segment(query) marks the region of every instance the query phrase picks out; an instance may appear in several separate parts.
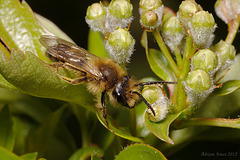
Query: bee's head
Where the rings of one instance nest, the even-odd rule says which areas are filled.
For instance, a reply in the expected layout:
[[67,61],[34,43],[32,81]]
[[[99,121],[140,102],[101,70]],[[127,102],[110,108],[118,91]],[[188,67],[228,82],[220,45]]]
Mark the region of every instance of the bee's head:
[[129,89],[129,81],[130,77],[128,76],[124,76],[117,84],[113,90],[112,95],[118,103],[129,108],[131,108],[128,103],[128,99],[127,92]]

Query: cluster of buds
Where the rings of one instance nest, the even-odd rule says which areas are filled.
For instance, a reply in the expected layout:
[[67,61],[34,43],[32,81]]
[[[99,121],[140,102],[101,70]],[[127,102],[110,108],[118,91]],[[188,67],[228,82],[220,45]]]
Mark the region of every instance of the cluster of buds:
[[187,94],[189,99],[191,103],[195,104],[199,103],[207,97],[214,89],[216,87],[214,82],[216,81],[215,76],[216,78],[216,74],[220,73],[231,65],[234,61],[235,56],[236,52],[234,46],[225,42],[221,40],[220,42],[215,45],[212,49],[213,50],[207,49],[202,49],[195,53],[192,58],[191,61],[191,70],[186,78],[185,82],[184,82]]
[[216,27],[215,21],[212,15],[206,11],[203,11],[202,7],[195,2],[193,1],[183,1],[179,8],[177,15],[178,18],[187,29],[189,29],[194,41],[199,47],[208,48],[212,43],[214,36],[213,32],[215,31]]
[[131,22],[132,22],[133,18],[132,13],[133,7],[131,3],[127,0],[112,0],[109,4],[108,6],[104,6],[101,2],[99,3],[95,3],[88,7],[86,14],[86,21],[89,26],[91,30],[100,32],[103,35],[101,36],[107,38],[105,45],[110,57],[114,60],[119,64],[124,64],[130,60],[130,56],[132,55],[135,42],[133,38],[127,29],[121,29],[128,27]]
[[162,18],[164,9],[164,5],[163,5],[161,0],[140,0],[139,5],[140,6],[139,10],[140,16],[141,14],[140,22],[143,27],[149,30],[153,30],[160,26],[161,22],[162,22]]
[[160,87],[162,86],[155,85],[151,85],[149,86],[145,86],[143,90],[142,89],[142,94],[144,98],[148,101],[152,108],[155,112],[155,117],[152,112],[148,107],[147,111],[149,118],[152,122],[157,122],[161,121],[166,118],[167,115],[169,111],[169,101],[167,97],[166,97],[162,88]]

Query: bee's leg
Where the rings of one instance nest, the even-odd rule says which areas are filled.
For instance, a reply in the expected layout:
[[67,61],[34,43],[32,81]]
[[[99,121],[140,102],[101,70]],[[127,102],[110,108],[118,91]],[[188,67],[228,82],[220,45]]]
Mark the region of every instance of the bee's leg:
[[[60,75],[58,72],[59,67],[64,67],[64,64],[61,64],[61,63],[57,65],[56,68],[56,73],[58,77],[74,85],[76,85],[80,84],[88,79],[86,78],[88,77],[85,77],[77,78],[73,79]],[[81,71],[83,74],[83,76],[87,75],[86,74],[86,72],[82,71]]]
[[107,120],[107,115],[105,101],[105,95],[106,91],[105,89],[102,93],[101,98],[101,103],[102,107],[103,115],[104,118],[108,129],[110,129],[109,126],[109,124]]
[[59,77],[64,80],[74,85],[76,85],[80,84],[88,79],[86,78],[88,77],[85,77],[73,79],[66,77],[62,76],[58,74],[58,78]]
[[109,129],[109,127],[107,119],[107,115],[105,101],[105,96],[106,90],[104,90],[101,95],[101,101],[103,116],[104,118]]

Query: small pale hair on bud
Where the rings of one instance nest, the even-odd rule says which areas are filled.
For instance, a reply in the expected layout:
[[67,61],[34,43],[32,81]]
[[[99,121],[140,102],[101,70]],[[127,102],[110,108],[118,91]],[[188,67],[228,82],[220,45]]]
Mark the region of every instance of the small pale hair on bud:
[[162,22],[162,19],[164,10],[164,6],[160,0],[143,0],[139,2],[140,6],[139,8],[140,20],[140,24],[145,28],[150,30],[154,30],[155,28],[159,27]]
[[109,5],[106,9],[107,13],[106,23],[105,25],[106,29],[110,32],[113,32],[117,27],[124,28],[128,27],[128,25],[132,22],[133,18],[132,13],[133,7],[131,3],[127,0],[112,0]]
[[192,72],[194,70],[200,69],[208,73],[209,73],[210,76],[214,76],[212,75],[217,71],[219,67],[218,66],[218,60],[217,56],[214,52],[209,49],[202,49],[195,53],[194,55],[191,59],[191,68]]
[[182,1],[182,2],[179,7],[179,9],[177,13],[177,15],[178,19],[182,22],[184,26],[188,28],[189,26],[189,22],[191,21],[192,17],[195,13],[199,11],[198,4],[197,6],[196,2],[192,1]]
[[214,19],[212,15],[212,14],[209,13],[205,11],[201,11],[194,14],[190,23],[189,21],[189,25],[190,29],[194,42],[198,45],[202,47],[207,48],[211,45],[214,38],[214,34],[213,34],[216,28],[216,24]]
[[213,50],[216,54],[219,60],[219,68],[220,66],[219,70],[222,71],[231,66],[234,62],[235,57],[236,53],[235,47],[232,45],[222,40],[216,44],[213,48]]
[[98,31],[104,34],[105,32],[104,26],[106,18],[106,10],[104,6],[103,7],[102,3],[93,3],[92,5],[87,8],[85,20],[88,25],[89,25],[90,29],[94,31]]
[[129,63],[131,55],[133,54],[134,49],[135,41],[127,29],[118,28],[113,32],[111,33],[107,41],[106,42],[105,47],[109,54],[109,56],[119,64],[125,64],[126,62]]
[[183,38],[185,34],[185,33],[184,29],[180,23],[180,21],[176,18],[178,17],[172,17],[170,18],[164,22],[161,31],[162,29],[162,33],[164,40],[168,46],[171,50],[173,53],[175,49],[175,47],[180,45]]
[[207,98],[210,93],[214,90],[215,86],[213,83],[213,81],[210,76],[209,74],[202,70],[195,70],[190,72],[189,71],[188,75],[183,83],[183,84],[189,100],[191,104],[190,106],[198,106],[203,100]]

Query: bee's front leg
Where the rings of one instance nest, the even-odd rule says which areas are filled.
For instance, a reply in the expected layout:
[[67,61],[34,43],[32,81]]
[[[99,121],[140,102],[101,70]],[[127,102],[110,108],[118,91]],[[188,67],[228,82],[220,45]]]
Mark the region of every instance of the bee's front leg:
[[105,101],[105,96],[106,90],[104,90],[101,95],[101,101],[103,116],[104,118],[107,126],[109,129],[109,125],[107,119],[107,115]]
[[106,91],[105,89],[102,93],[101,97],[101,101],[103,116],[104,118],[108,129],[113,133],[115,132],[111,129],[110,130],[109,124],[107,118],[107,114],[105,102],[105,95]]

